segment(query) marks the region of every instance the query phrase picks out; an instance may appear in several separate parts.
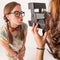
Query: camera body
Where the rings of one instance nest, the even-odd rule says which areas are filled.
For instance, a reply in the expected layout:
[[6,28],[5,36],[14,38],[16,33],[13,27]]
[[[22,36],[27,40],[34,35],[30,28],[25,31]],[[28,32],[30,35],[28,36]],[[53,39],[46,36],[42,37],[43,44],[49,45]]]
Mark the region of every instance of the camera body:
[[28,8],[31,9],[31,20],[27,22],[29,22],[29,26],[32,26],[34,22],[35,23],[38,23],[38,27],[44,30],[45,31],[46,30],[45,25],[45,17],[46,7],[45,3],[28,3]]

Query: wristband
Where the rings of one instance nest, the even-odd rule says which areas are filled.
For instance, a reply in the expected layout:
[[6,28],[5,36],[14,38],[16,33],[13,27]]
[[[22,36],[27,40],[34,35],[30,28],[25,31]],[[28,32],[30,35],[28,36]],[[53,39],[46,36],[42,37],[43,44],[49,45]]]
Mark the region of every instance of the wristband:
[[37,47],[38,50],[44,50],[46,48],[39,48]]

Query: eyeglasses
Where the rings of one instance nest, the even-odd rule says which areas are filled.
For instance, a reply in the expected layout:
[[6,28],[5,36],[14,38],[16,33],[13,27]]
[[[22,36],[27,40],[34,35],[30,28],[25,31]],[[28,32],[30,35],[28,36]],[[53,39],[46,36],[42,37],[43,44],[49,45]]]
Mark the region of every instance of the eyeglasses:
[[13,11],[15,12],[11,12],[7,14],[13,14],[17,17],[19,17],[21,14],[21,16],[25,16],[25,12],[21,11],[22,12],[17,11]]

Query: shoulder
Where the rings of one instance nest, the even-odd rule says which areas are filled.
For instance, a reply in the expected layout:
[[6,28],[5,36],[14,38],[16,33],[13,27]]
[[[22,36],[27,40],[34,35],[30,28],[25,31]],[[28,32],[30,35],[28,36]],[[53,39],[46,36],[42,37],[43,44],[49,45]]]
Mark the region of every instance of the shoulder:
[[6,27],[2,27],[4,26],[0,27],[0,39],[6,40],[6,36],[7,32],[6,31]]
[[27,24],[23,22],[23,26],[27,26]]
[[26,23],[22,23],[24,24],[22,26],[25,31],[28,27]]
[[0,34],[5,32],[6,30],[4,29],[7,29],[3,26],[1,27],[0,28]]

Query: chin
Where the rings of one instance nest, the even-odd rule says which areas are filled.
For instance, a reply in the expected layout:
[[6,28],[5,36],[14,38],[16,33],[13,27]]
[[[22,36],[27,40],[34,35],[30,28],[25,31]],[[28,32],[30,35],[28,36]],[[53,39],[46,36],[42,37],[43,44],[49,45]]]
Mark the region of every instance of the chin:
[[24,23],[20,23],[17,25],[22,25]]

